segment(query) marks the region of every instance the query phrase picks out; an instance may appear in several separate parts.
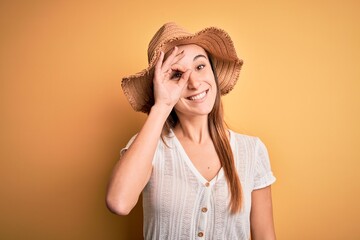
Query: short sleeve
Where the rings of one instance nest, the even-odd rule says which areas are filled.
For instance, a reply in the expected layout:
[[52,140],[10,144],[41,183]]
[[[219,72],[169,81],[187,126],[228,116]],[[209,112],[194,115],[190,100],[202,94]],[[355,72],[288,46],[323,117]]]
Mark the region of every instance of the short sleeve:
[[131,145],[135,139],[137,135],[136,133],[128,142],[126,146],[120,150],[120,159],[126,151]]
[[263,142],[259,139],[257,139],[255,150],[255,165],[254,186],[253,190],[260,189],[266,187],[270,185],[276,181],[276,179],[273,174],[271,169],[269,157],[267,149]]

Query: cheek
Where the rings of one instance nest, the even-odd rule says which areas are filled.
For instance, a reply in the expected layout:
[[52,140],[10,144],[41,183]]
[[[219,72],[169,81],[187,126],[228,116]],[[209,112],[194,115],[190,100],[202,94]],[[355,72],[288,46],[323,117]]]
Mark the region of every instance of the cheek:
[[180,98],[176,104],[174,105],[174,109],[176,110],[180,110],[185,108],[184,107],[186,104],[183,102],[185,101],[184,98]]
[[208,80],[211,84],[216,86],[215,77],[213,72],[211,71],[213,70],[210,70],[206,72],[206,79],[208,79]]
[[215,80],[214,75],[212,75],[209,82],[212,87],[214,92],[217,92],[217,85]]

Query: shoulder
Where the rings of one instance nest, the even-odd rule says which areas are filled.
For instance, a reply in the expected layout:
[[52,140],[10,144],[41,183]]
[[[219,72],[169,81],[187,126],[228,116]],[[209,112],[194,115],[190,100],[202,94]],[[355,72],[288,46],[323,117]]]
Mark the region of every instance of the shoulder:
[[255,136],[238,133],[234,131],[230,130],[229,129],[230,135],[230,144],[235,153],[239,154],[243,156],[247,156],[250,158],[257,157],[255,156],[267,154],[267,149],[265,145],[259,137]]
[[248,135],[239,133],[229,129],[230,137],[230,142],[233,143],[239,143],[248,145],[248,144],[256,146],[259,142],[261,142],[260,138],[256,136]]

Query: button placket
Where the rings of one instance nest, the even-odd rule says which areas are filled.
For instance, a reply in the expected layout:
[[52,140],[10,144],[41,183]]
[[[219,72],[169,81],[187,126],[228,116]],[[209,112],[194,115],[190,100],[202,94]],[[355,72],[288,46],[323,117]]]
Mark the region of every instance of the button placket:
[[204,239],[205,235],[205,232],[207,224],[208,214],[210,201],[211,193],[211,189],[209,181],[204,184],[205,188],[203,202],[203,203],[199,210],[200,212],[198,229],[197,233],[197,237]]

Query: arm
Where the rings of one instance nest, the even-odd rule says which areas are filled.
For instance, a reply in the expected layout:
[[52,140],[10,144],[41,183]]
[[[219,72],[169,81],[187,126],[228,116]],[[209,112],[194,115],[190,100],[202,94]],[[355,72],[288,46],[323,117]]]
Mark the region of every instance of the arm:
[[275,234],[273,217],[272,204],[271,190],[271,186],[269,186],[264,188],[252,191],[252,204],[250,216],[251,232],[251,240],[275,240],[276,238]]
[[106,199],[106,203],[109,209],[113,212],[120,215],[127,215],[137,203],[140,194],[150,178],[152,169],[152,162],[161,133],[164,124],[173,107],[177,102],[189,76],[189,72],[183,75],[179,81],[174,81],[170,80],[170,76],[172,67],[176,62],[184,56],[183,53],[177,54],[177,48],[175,48],[172,54],[163,63],[164,53],[161,53],[160,57],[156,64],[154,78],[154,91],[155,103],[150,112],[142,128],[129,148],[117,163],[114,168],[109,184]]
[[164,108],[157,108],[153,107],[150,112],[148,118],[134,141],[115,166],[109,184],[107,193],[106,202],[109,209],[113,212],[120,215],[127,215],[136,204],[139,196],[149,179],[152,171],[152,161],[156,148],[161,132],[163,124],[168,116],[168,110]]

